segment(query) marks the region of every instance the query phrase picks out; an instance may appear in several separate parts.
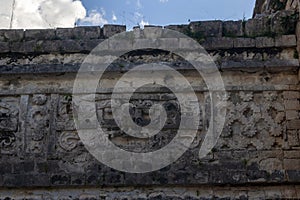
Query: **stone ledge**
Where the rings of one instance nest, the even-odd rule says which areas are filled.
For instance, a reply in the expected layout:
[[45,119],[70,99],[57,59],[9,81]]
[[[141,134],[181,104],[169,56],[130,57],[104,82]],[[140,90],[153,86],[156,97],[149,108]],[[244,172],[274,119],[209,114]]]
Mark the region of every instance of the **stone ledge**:
[[100,39],[104,39],[112,36],[112,35],[126,31],[126,26],[120,25],[104,25],[103,28],[96,26],[77,27],[71,28],[44,29],[33,29],[25,30],[21,29],[11,30],[6,30],[4,29],[0,30],[0,42],[18,42],[34,40],[34,41],[41,40],[83,40]]
[[[211,37],[229,37],[233,38],[240,37],[247,37],[251,38],[260,37],[270,37],[294,34],[296,29],[296,27],[293,16],[295,13],[281,11],[275,15],[252,19],[245,21],[240,20],[238,21],[222,21],[218,20],[212,21],[194,21],[187,24],[179,25],[159,26],[162,28],[175,30],[183,33],[199,41]],[[114,25],[106,24],[102,28],[97,26],[68,28],[46,29],[22,30],[0,30],[0,42],[17,42],[35,40],[77,40],[100,39],[108,38],[118,33],[126,31],[126,26],[120,25]],[[285,24],[289,24],[289,27],[285,30],[284,28]],[[155,27],[153,26],[144,26],[147,27]],[[283,18],[285,23],[283,25]]]
[[[232,60],[223,61],[218,64],[218,69],[219,68],[223,71],[240,71],[253,72],[262,70],[266,70],[270,72],[297,71],[299,68],[299,64],[297,59],[292,60],[282,60],[260,61],[249,60],[237,61],[230,61]],[[66,64],[29,64],[13,65],[7,66],[9,65],[4,65],[0,66],[0,75],[3,74],[39,74],[46,73],[44,74],[61,73],[76,73],[79,69],[82,63]],[[111,65],[107,72],[125,72],[130,70],[130,66],[125,65],[121,67],[118,63],[114,63],[116,64]],[[181,71],[194,70],[192,66],[188,65],[184,62],[180,63],[179,62],[169,64],[174,67],[174,69]]]
[[237,187],[227,186],[188,186],[190,187],[182,186],[175,186],[169,187],[165,185],[163,186],[154,186],[142,188],[122,187],[111,187],[105,186],[100,189],[96,186],[83,188],[76,186],[65,188],[57,188],[53,190],[44,187],[33,189],[35,188],[28,188],[25,190],[21,188],[13,188],[9,190],[2,190],[0,193],[0,199],[74,199],[81,200],[126,199],[133,200],[131,199],[146,200],[162,200],[160,199],[169,200],[197,200],[212,199],[216,200],[233,199],[239,200],[252,199],[300,199],[300,187],[296,184],[282,184],[281,186],[277,185],[250,185]]
[[[104,39],[94,38],[95,39],[84,38],[82,39],[73,39],[53,40],[49,39],[45,40],[29,40],[18,42],[0,42],[0,54],[10,53],[33,54],[58,53],[78,53],[83,52],[88,53],[92,50],[99,44],[104,41]],[[268,37],[246,38],[215,37],[211,37],[203,40],[199,43],[207,50],[220,50],[245,48],[256,48],[283,48],[296,47],[296,35],[284,35],[276,38]],[[124,44],[127,46],[120,46],[119,42],[116,42],[110,46],[111,50],[130,49],[136,47],[130,41],[124,40]],[[158,41],[168,42],[169,40],[168,46],[177,49],[179,48],[177,38],[164,38]],[[59,37],[64,38],[69,38],[65,35],[69,35],[73,34],[69,32],[65,32]],[[33,38],[35,34],[40,35],[33,30],[30,34],[30,38]],[[141,42],[147,44],[147,39],[141,39]],[[53,36],[52,32],[46,37],[50,38]],[[154,42],[149,38],[150,44]],[[40,38],[38,35],[36,38]],[[136,41],[137,44],[140,41]]]
[[265,69],[270,72],[273,71],[273,72],[286,71],[295,70],[296,72],[299,68],[299,63],[297,59],[291,60],[281,60],[273,59],[275,60],[261,61],[246,60],[242,61],[228,61],[222,62],[221,66],[221,70],[232,70],[251,71],[256,71],[260,69]]

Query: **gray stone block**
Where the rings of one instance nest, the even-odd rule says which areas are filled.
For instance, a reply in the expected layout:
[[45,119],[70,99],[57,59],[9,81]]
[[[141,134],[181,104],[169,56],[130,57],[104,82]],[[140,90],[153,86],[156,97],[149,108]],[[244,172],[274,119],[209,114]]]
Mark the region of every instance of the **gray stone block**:
[[235,38],[234,41],[234,48],[251,48],[255,47],[256,44],[255,39],[249,38]]
[[46,41],[40,40],[41,41],[37,41],[31,40],[33,41],[25,41],[24,44],[24,52],[29,53],[51,53],[58,52],[63,50],[61,46],[62,41],[55,41],[57,40],[50,41],[44,40]]
[[297,46],[297,42],[296,37],[295,35],[281,35],[283,36],[279,36],[275,38],[275,46],[278,47],[293,47]]
[[56,38],[56,30],[54,29],[31,29],[33,30],[28,29],[30,30],[26,30],[24,34],[25,34],[24,40],[26,41],[31,40],[52,40]]
[[89,52],[91,51],[101,43],[105,40],[103,39],[93,39],[89,40],[85,40],[81,41],[81,46],[83,51]]
[[242,36],[244,35],[243,26],[243,21],[239,20],[241,21],[224,21],[223,24],[223,36],[230,37],[237,37]]
[[221,37],[223,38],[207,38],[203,44],[202,44],[205,49],[208,50],[226,49],[234,48],[233,47],[234,42],[233,38]]
[[14,30],[0,30],[0,41],[5,42],[18,42],[23,41],[24,37],[24,31],[21,29],[16,29]]
[[260,61],[247,60],[240,62],[229,60],[230,61],[226,61],[222,62],[221,67],[222,70],[235,70],[251,72],[253,71],[257,71],[262,68],[264,67],[264,63]]
[[51,185],[57,186],[58,185],[69,185],[70,183],[70,179],[71,181],[70,175],[64,174],[55,174],[51,176],[50,181]]
[[257,37],[256,40],[256,47],[259,48],[267,48],[274,47],[275,45],[275,40],[274,38],[266,37]]
[[189,30],[189,26],[187,25],[170,25],[166,26],[163,28],[168,29],[180,32],[184,34],[188,34],[187,33]]
[[[78,39],[82,40],[95,39],[99,39],[101,36],[101,28],[98,26],[87,26],[83,27],[75,27],[74,29],[76,34],[76,31],[81,34],[83,32],[84,32],[84,36]],[[77,35],[80,36],[82,35]]]
[[24,45],[25,47],[25,42],[10,42],[9,47],[10,51],[16,53],[26,53],[25,50]]
[[191,35],[192,36],[196,37],[197,39],[203,37],[201,38],[210,37],[221,37],[222,35],[222,21],[199,21],[197,22],[192,22],[189,24]]
[[245,35],[249,37],[263,36],[270,35],[270,21],[268,17],[263,17],[259,18],[256,18],[248,20],[245,25]]
[[295,11],[288,11],[284,10],[286,11],[281,11],[277,12],[272,15],[271,16],[271,21],[270,19],[271,27],[270,25],[271,31],[274,35],[278,35],[293,34],[295,33],[296,24],[298,20],[298,16],[293,12]]
[[8,53],[10,51],[10,47],[9,42],[0,42],[0,52],[3,53]]
[[12,164],[8,162],[4,162],[0,164],[0,174],[3,174],[1,175],[6,174],[11,174],[12,172]]
[[62,40],[60,43],[59,50],[63,52],[73,53],[77,53],[82,52],[84,48],[82,47],[81,42],[80,40],[72,40],[68,39],[70,40]]
[[84,39],[85,37],[85,29],[83,28],[60,28],[56,29],[56,37],[57,39],[66,40],[77,40]]
[[120,25],[104,25],[102,29],[103,29],[103,34],[105,38],[108,38],[116,34],[126,31],[126,26]]

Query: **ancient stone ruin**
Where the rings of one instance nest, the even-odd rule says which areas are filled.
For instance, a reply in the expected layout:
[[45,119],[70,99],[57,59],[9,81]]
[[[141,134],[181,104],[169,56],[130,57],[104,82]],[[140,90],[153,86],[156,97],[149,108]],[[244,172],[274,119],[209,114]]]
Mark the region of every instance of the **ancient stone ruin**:
[[[140,63],[154,63],[161,62],[181,72],[191,84],[196,92],[201,110],[201,120],[198,133],[189,150],[174,163],[160,170],[147,173],[128,173],[115,170],[99,162],[88,152],[78,136],[74,122],[72,99],[73,86],[76,74],[83,61],[93,48],[111,36],[126,31],[126,26],[108,25],[102,27],[77,27],[69,29],[33,30],[0,30],[0,187],[0,199],[81,199],[103,199],[107,200],[120,199],[152,200],[161,199],[195,200],[200,199],[293,199],[300,198],[300,87],[299,58],[300,46],[299,0],[257,0],[253,18],[246,21],[206,21],[192,22],[186,25],[174,25],[157,28],[176,30],[198,41],[214,60],[222,76],[228,95],[227,115],[225,125],[216,145],[205,158],[199,159],[199,147],[205,135],[210,117],[208,113],[210,95],[204,81],[185,60],[171,52],[155,49],[146,49],[133,51],[123,55],[110,66],[102,80],[96,94],[96,102],[97,116],[109,138],[120,148],[142,152],[154,151],[169,143],[177,132],[180,115],[178,102],[170,90],[164,89],[141,90],[136,92],[131,100],[135,108],[130,114],[137,124],[141,125],[149,123],[149,106],[155,102],[164,106],[168,115],[167,123],[159,134],[149,139],[135,139],[128,136],[118,128],[112,115],[110,100],[114,85],[122,75]],[[181,44],[178,38],[162,38],[161,42],[178,49]],[[133,41],[127,41],[126,47],[115,43],[108,47],[109,50],[119,50],[133,46]],[[142,33],[146,30],[135,28],[136,33]]]

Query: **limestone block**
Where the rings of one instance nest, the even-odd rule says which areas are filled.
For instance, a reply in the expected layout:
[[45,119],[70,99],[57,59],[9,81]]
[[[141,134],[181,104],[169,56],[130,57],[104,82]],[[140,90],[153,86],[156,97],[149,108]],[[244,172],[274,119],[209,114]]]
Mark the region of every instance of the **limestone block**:
[[297,46],[296,36],[294,35],[281,35],[283,36],[276,37],[275,40],[275,46],[278,47],[293,47]]
[[300,110],[300,104],[298,100],[286,100],[284,101],[285,107],[285,109],[288,110]]
[[103,28],[103,34],[105,38],[108,38],[116,34],[126,31],[126,26],[120,25],[104,25]]
[[34,40],[52,40],[56,38],[56,30],[54,29],[34,29],[30,30],[25,30],[25,34],[24,39],[25,41]]
[[196,22],[191,22],[189,25],[191,31],[195,37],[199,38],[212,37],[221,37],[222,35],[222,21],[200,21]]
[[203,44],[202,44],[205,49],[208,50],[225,49],[229,49],[233,48],[234,39],[233,38],[223,37],[221,38],[207,38]]
[[245,32],[246,36],[252,37],[259,36],[264,36],[270,33],[270,23],[268,17],[263,17],[259,18],[256,18],[248,20],[245,25]]
[[0,42],[0,52],[4,53],[8,53],[10,50],[9,42]]
[[292,110],[287,110],[286,113],[286,119],[288,120],[299,119],[300,116],[298,111]]
[[13,30],[0,30],[0,41],[6,42],[10,41],[11,42],[21,42],[24,38],[24,31],[21,29],[17,29]]
[[287,151],[284,151],[284,158],[289,159],[299,159],[300,157],[299,151],[297,150],[291,150]]
[[295,33],[295,29],[298,18],[297,17],[294,13],[294,11],[284,11],[286,10],[277,12],[272,15],[271,16],[271,33],[275,34],[276,35],[282,35],[293,34]]
[[255,39],[249,38],[235,38],[234,41],[234,48],[251,48],[255,47],[256,43],[255,44]]
[[227,21],[223,22],[223,36],[232,37],[244,36],[243,27],[243,21],[239,20],[241,21]]
[[[82,27],[76,27],[74,28],[75,36],[76,37],[80,39],[81,40],[97,39],[102,38],[101,32],[101,28],[98,26],[86,26]],[[83,35],[80,35],[76,36],[76,33],[81,33],[84,32],[84,36],[83,37],[79,37]]]
[[57,39],[65,40],[76,39],[83,39],[85,35],[85,33],[84,29],[67,28],[57,28],[56,31],[56,35]]
[[180,32],[186,34],[187,34],[188,29],[189,31],[189,26],[187,25],[170,25],[166,26],[163,28],[168,29]]
[[284,162],[284,169],[287,170],[299,170],[300,168],[300,159],[284,159],[283,164]]
[[300,92],[294,91],[284,91],[283,93],[283,97],[286,99],[291,99],[289,100],[294,99],[295,100],[300,98]]
[[257,37],[256,40],[256,47],[259,48],[266,48],[273,47],[275,46],[275,42],[274,38],[266,37]]

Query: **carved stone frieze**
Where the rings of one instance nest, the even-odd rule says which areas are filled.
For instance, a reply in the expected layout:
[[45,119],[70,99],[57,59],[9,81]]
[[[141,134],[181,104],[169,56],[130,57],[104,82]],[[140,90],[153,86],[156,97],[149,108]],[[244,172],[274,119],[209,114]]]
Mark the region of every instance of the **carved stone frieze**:
[[46,140],[47,135],[49,135],[49,128],[50,124],[49,122],[50,118],[49,103],[49,98],[47,95],[41,94],[36,94],[31,97],[31,98],[29,102],[28,109],[27,121],[26,126],[27,151],[29,154],[29,152],[36,153],[42,153],[45,148]]
[[283,137],[285,124],[285,116],[282,93],[271,91],[270,93],[269,91],[258,93],[248,92],[230,93],[230,98],[228,102],[228,109],[226,121],[221,140],[224,147],[235,148],[244,148],[267,149],[271,149],[275,142],[276,138],[283,141]]
[[60,147],[66,151],[71,151],[76,148],[80,139],[76,132],[66,131],[61,133],[58,140]]
[[18,131],[19,115],[19,111],[18,98],[10,97],[6,97],[8,98],[2,98],[0,102],[0,152],[3,154],[12,154],[16,149],[16,143],[17,137],[16,135]]

